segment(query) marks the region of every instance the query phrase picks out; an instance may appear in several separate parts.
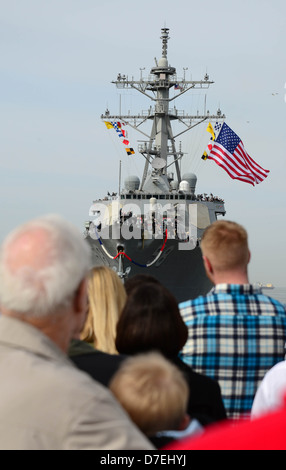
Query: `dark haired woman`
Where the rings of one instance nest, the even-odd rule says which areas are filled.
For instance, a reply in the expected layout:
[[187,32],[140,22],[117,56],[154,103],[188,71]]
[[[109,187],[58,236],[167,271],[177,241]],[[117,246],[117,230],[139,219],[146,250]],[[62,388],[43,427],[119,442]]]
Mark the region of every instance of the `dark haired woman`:
[[184,373],[190,388],[190,397],[188,407],[188,412],[192,418],[196,418],[203,426],[227,418],[221,395],[219,384],[214,380],[204,375],[197,373],[179,358],[179,354],[188,339],[188,330],[180,314],[176,300],[170,292],[159,283],[146,281],[130,290],[127,300],[117,324],[116,347],[119,353],[127,355],[133,355],[154,350],[160,352]]

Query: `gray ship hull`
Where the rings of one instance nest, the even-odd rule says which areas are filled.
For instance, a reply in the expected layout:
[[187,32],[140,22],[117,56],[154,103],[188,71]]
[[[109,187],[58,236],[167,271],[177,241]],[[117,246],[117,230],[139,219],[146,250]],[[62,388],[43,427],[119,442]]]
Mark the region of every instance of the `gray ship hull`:
[[[179,302],[195,298],[200,295],[204,295],[211,289],[212,285],[205,273],[200,247],[198,246],[191,250],[178,250],[178,240],[167,240],[161,256],[151,267],[142,267],[155,259],[162,247],[163,240],[152,240],[149,244],[142,247],[142,242],[135,239],[127,241],[113,240],[103,240],[104,246],[107,251],[115,257],[117,253],[117,248],[118,244],[125,245],[125,252],[127,256],[122,257],[123,269],[131,268],[127,277],[131,277],[139,273],[149,274],[158,279],[164,286],[170,290]],[[86,238],[92,249],[93,266],[106,265],[119,271],[119,258],[112,259],[106,255],[99,241],[88,236]]]

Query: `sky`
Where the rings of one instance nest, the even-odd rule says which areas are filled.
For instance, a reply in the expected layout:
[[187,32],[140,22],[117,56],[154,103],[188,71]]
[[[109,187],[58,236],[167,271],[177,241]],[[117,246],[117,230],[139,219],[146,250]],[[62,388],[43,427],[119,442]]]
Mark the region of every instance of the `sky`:
[[[0,241],[18,224],[47,213],[59,213],[83,231],[92,201],[118,189],[119,162],[122,161],[122,179],[131,174],[141,175],[143,164],[139,152],[129,158],[116,135],[107,130],[100,117],[107,107],[113,113],[131,110],[137,113],[148,109],[151,103],[133,90],[121,94],[112,82],[119,72],[135,78],[147,77],[157,58],[161,57],[161,27],[169,27],[168,64],[176,68],[178,76],[200,81],[207,72],[214,83],[206,93],[186,94],[175,100],[176,107],[191,114],[202,111],[205,103],[211,114],[219,107],[226,116],[226,123],[239,135],[251,157],[270,172],[266,180],[256,186],[233,180],[213,162],[200,160],[209,137],[204,125],[182,136],[182,149],[186,154],[181,169],[196,173],[198,179],[196,192],[218,195],[225,200],[226,218],[242,224],[248,230],[251,255],[249,274],[251,282],[270,282],[277,286],[286,286],[286,193],[285,189],[286,73],[285,47],[286,41],[286,4],[284,0],[242,0],[238,2],[226,0],[206,1],[182,0],[178,3],[168,0],[123,1],[70,0],[0,0],[0,180],[1,208]],[[141,135],[130,132],[129,139],[136,150]]]

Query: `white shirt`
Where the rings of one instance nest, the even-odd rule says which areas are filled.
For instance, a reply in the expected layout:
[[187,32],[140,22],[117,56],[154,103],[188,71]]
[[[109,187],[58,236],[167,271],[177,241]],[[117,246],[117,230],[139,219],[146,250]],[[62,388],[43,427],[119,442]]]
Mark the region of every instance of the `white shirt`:
[[286,396],[286,360],[278,363],[274,366],[267,372],[257,390],[252,407],[251,414],[251,418],[255,418],[261,415],[275,410],[279,408],[283,405],[285,394]]

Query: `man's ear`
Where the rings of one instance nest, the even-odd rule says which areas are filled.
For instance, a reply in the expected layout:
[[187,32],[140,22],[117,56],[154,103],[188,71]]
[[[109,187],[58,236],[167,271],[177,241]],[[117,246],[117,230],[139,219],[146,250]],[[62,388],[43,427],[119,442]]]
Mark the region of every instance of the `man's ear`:
[[191,421],[190,415],[186,413],[183,418],[178,428],[179,431],[182,431],[186,429],[189,425]]
[[72,308],[72,314],[71,316],[73,320],[71,324],[72,331],[71,332],[72,336],[71,337],[75,339],[80,339],[80,333],[82,330],[86,320],[88,307],[88,302],[87,287],[88,283],[87,279],[83,279],[80,283],[76,291],[73,299]]
[[206,273],[207,276],[212,283],[215,284],[214,279],[214,272],[212,264],[209,259],[205,256],[203,254],[203,260]]
[[87,289],[88,282],[87,278],[84,278],[80,283],[76,291],[74,298],[74,302],[73,304],[75,313],[79,313],[80,314],[87,311],[88,300]]
[[204,255],[203,254],[203,259],[205,268],[207,273],[213,274],[213,268],[211,263],[209,259]]

